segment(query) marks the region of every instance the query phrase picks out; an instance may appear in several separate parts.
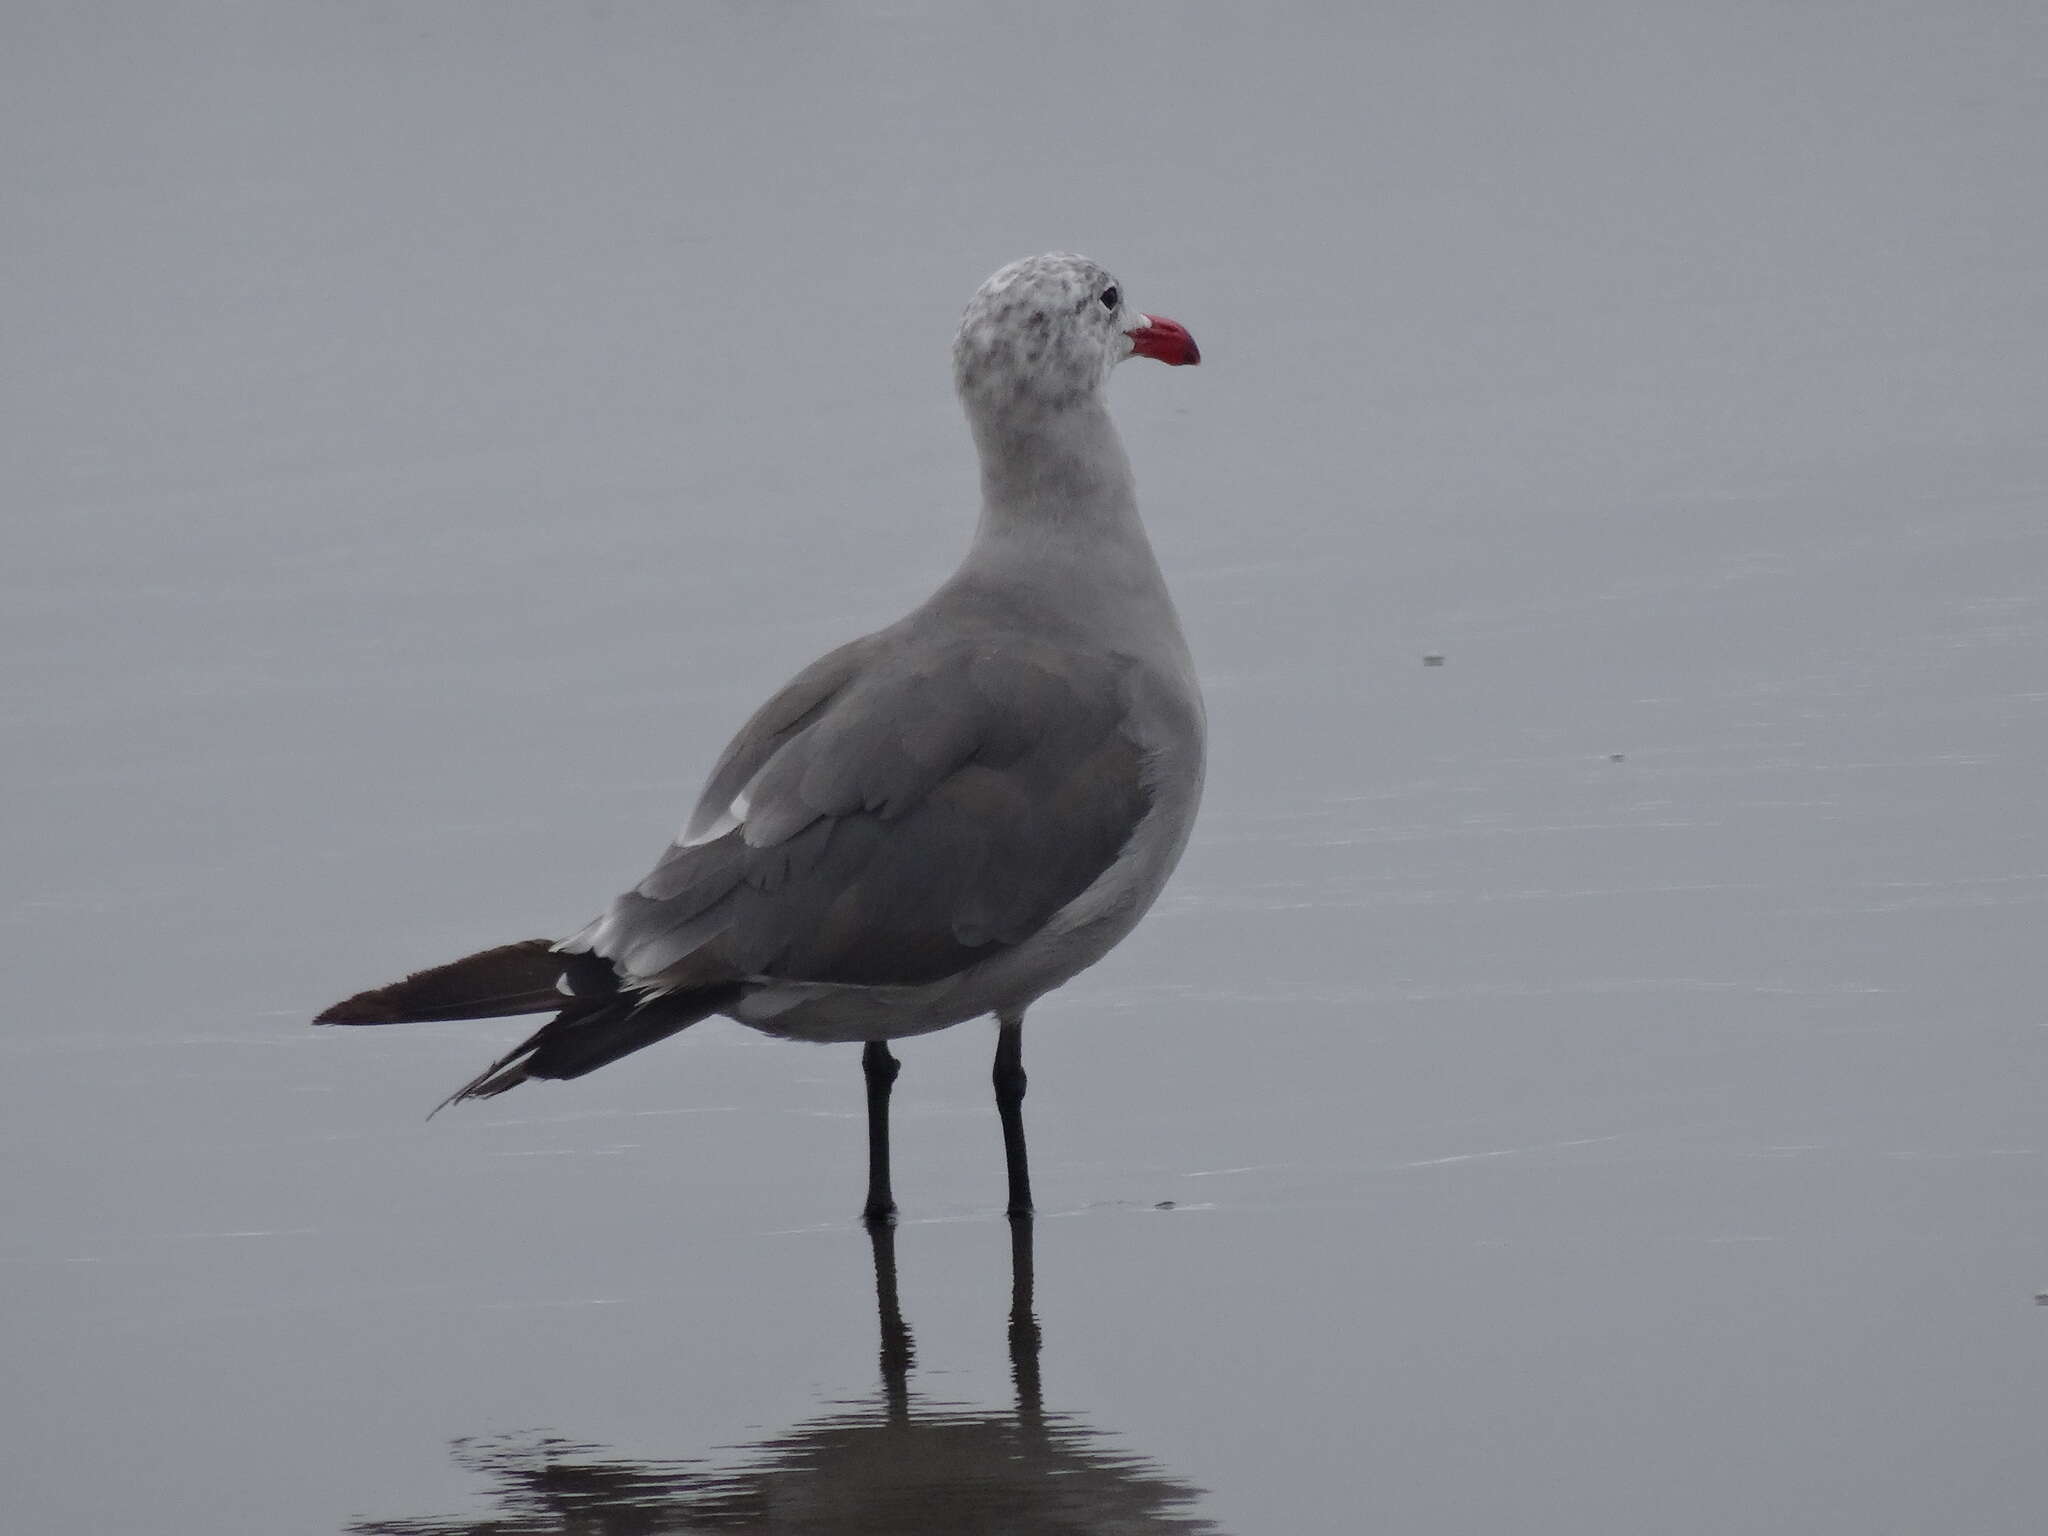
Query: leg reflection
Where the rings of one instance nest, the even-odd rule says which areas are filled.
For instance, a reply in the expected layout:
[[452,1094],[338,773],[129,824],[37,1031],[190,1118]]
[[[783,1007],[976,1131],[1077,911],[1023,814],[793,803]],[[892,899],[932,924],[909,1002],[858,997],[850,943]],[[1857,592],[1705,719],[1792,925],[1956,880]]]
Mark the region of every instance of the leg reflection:
[[[1044,1421],[1040,1366],[1042,1335],[1034,1305],[1033,1220],[1026,1216],[1010,1220],[1011,1289],[1007,1336],[1018,1418],[1028,1429],[1041,1429]],[[916,1360],[913,1337],[901,1309],[895,1249],[896,1228],[885,1223],[868,1227],[873,1259],[879,1339],[879,1366],[890,1419],[904,1421],[909,1413],[909,1373]]]
[[685,1531],[753,1532],[765,1536],[1002,1532],[1009,1536],[1059,1536],[1116,1531],[1121,1536],[1221,1536],[1197,1511],[1203,1494],[1095,1425],[1043,1405],[1040,1388],[1040,1327],[1034,1311],[1033,1223],[1021,1218],[1009,1226],[1011,1265],[1008,1338],[1015,1406],[921,1399],[909,1387],[915,1351],[899,1297],[894,1225],[870,1227],[882,1389],[852,1400],[833,1400],[791,1427],[707,1456],[695,1447],[673,1457],[646,1459],[542,1430],[457,1441],[456,1462],[483,1480],[489,1507],[478,1514],[359,1520],[347,1527],[352,1536],[665,1536]]
[[914,1344],[900,1307],[895,1254],[895,1229],[892,1223],[878,1222],[868,1225],[872,1245],[880,1339],[879,1362],[888,1416],[892,1422],[908,1421],[908,1373],[914,1362]]
[[1008,1337],[1018,1416],[1026,1428],[1041,1429],[1044,1422],[1039,1360],[1042,1335],[1034,1310],[1033,1221],[1028,1214],[1010,1220],[1012,1284]]

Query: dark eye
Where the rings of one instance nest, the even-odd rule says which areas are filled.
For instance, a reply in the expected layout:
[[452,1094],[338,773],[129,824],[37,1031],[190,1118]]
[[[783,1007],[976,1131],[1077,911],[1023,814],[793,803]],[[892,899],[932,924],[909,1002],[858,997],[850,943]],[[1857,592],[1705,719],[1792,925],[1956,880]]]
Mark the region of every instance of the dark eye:
[[1114,286],[1110,286],[1100,296],[1100,302],[1107,311],[1114,312],[1120,303],[1120,291]]

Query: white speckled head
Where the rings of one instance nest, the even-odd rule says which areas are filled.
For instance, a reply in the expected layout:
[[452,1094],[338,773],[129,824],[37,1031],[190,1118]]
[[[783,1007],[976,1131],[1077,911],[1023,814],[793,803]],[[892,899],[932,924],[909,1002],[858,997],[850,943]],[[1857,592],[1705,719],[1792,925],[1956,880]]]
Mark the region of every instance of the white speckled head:
[[1084,256],[1057,252],[1021,259],[1000,269],[981,286],[964,312],[953,350],[956,387],[970,411],[1000,414],[1059,411],[1085,402],[1099,393],[1116,363],[1136,354],[1177,365],[1200,361],[1191,336],[1174,322],[1139,313],[1124,303],[1121,285],[1112,274]]

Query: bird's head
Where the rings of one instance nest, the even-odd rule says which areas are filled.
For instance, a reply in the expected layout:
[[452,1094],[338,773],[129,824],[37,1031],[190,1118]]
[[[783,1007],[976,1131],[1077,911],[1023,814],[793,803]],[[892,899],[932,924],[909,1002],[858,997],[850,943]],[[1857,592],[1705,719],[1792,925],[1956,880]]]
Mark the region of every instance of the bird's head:
[[998,413],[1059,411],[1096,397],[1116,364],[1135,355],[1177,366],[1199,363],[1200,352],[1187,330],[1172,320],[1140,312],[1126,302],[1121,283],[1097,263],[1072,253],[1051,253],[1018,260],[1000,269],[981,286],[965,310],[953,348],[956,387],[970,409]]

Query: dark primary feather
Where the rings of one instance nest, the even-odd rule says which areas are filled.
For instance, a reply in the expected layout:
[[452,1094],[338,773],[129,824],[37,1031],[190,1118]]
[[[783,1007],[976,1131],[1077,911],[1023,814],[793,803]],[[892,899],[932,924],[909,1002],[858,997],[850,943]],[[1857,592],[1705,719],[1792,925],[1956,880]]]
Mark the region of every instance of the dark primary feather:
[[579,1077],[671,1035],[729,1005],[740,993],[737,985],[686,993],[655,996],[622,992],[607,999],[569,1004],[560,1014],[443,1101],[432,1113],[462,1100],[496,1096],[532,1078],[567,1079]]

